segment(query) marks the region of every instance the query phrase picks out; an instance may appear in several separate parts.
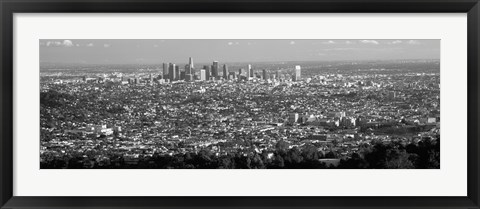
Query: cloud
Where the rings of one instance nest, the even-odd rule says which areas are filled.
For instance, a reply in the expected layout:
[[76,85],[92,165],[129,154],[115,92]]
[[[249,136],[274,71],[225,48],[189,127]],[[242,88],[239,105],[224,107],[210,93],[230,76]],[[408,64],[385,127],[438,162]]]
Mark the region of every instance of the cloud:
[[413,45],[417,45],[421,43],[420,42],[416,40],[410,40],[406,43]]
[[390,42],[390,44],[400,44],[403,42],[400,40],[397,40]]
[[355,50],[359,50],[359,48],[330,48],[328,49],[322,49],[322,51],[346,51]]
[[335,42],[331,40],[322,42],[324,44],[335,44]]
[[48,41],[44,44],[48,47],[58,47],[62,45],[62,42],[58,41]]
[[106,48],[110,47],[112,45],[108,44],[104,44],[103,46]]
[[152,46],[155,48],[157,48],[159,46],[156,44]]
[[345,44],[354,44],[354,42],[350,41],[346,40],[348,41],[345,41]]
[[40,45],[48,47],[73,47],[75,46],[71,40],[65,40],[63,41],[49,41],[42,43],[41,41]]
[[89,43],[85,46],[89,47],[93,47],[95,45],[93,43]]
[[229,42],[226,44],[231,45],[238,45],[241,43],[237,42]]
[[366,44],[373,44],[377,45],[380,43],[374,40],[362,40],[359,42]]
[[295,44],[295,41],[289,41],[291,42],[288,44],[293,45]]
[[79,45],[81,44],[76,44],[77,47],[81,46]]
[[64,40],[63,42],[63,46],[68,47],[73,47],[74,45],[72,41],[70,40]]

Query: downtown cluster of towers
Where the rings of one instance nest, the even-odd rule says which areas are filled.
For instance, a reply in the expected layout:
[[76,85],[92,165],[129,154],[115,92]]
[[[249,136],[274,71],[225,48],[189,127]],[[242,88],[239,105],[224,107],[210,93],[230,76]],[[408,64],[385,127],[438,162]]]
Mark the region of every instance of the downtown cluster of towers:
[[[269,79],[269,75],[266,69],[262,69],[262,74],[256,76],[252,67],[249,63],[246,69],[240,68],[237,75],[235,72],[229,72],[228,66],[225,63],[222,68],[222,75],[220,75],[220,67],[218,61],[213,61],[212,65],[204,65],[196,74],[194,66],[193,60],[190,56],[189,62],[182,71],[179,66],[173,63],[163,63],[163,79],[171,81],[185,80],[186,81],[200,80],[204,81],[213,80],[231,80],[239,78],[243,78],[248,79],[255,77],[260,77],[265,80]],[[299,80],[301,75],[301,71],[300,66],[297,65],[295,68],[295,72],[293,76],[293,80]],[[278,77],[278,76],[273,75],[273,78]]]

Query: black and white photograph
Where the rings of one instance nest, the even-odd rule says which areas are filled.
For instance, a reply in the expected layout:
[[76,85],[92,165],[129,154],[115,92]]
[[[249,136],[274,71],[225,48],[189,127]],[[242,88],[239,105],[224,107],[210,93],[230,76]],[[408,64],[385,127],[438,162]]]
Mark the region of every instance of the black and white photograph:
[[440,39],[197,39],[40,39],[40,169],[440,169]]

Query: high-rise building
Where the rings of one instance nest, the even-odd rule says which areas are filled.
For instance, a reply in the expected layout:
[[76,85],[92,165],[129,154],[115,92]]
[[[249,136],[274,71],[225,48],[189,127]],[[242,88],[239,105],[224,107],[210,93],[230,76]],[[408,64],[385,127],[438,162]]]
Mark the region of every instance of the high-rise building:
[[180,71],[179,66],[175,66],[175,77],[178,81],[180,78]]
[[185,66],[185,73],[188,74],[192,74],[192,72],[189,64],[188,64],[186,65]]
[[190,68],[190,71],[193,77],[193,80],[195,80],[196,74],[197,74],[193,68]]
[[175,71],[176,67],[175,64],[171,63],[169,63],[169,73],[168,73],[170,81],[175,81],[176,79],[175,74],[176,76]]
[[184,71],[180,71],[180,80],[185,80],[186,78],[186,72]]
[[242,68],[240,69],[239,70],[238,77],[246,76],[245,75],[245,73],[243,68]]
[[205,65],[204,67],[205,71],[205,76],[206,80],[210,80],[211,71],[211,67],[209,65]]
[[297,123],[299,120],[299,114],[297,113],[290,113],[288,120],[288,121],[290,124]]
[[200,72],[200,80],[203,81],[207,80],[206,77],[206,70],[205,69],[201,69]]
[[218,65],[218,61],[213,61],[212,68],[212,78],[213,76],[216,80],[218,78],[219,74],[218,70],[219,72]]
[[293,80],[294,78],[294,81],[297,81],[301,79],[301,67],[298,65],[295,66],[295,72]]
[[269,79],[267,77],[267,70],[265,69],[263,69],[263,75],[262,75],[264,80],[265,80]]
[[190,70],[191,70],[195,69],[194,68],[193,60],[191,56],[189,59],[189,65],[188,63]]
[[228,78],[229,74],[228,71],[228,67],[225,63],[223,66],[223,78],[226,80],[230,79]]
[[253,74],[253,70],[251,65],[249,64],[248,63],[247,70],[247,78],[253,77],[254,75]]
[[235,72],[229,72],[229,79],[232,80],[236,79],[236,75]]
[[167,63],[163,63],[163,74],[162,74],[164,78],[166,78],[169,72],[168,66],[169,67]]

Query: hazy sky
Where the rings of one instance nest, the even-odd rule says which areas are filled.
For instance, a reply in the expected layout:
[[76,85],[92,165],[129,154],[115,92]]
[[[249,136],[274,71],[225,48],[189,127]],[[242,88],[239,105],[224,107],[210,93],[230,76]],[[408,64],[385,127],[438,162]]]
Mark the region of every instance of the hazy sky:
[[319,39],[315,40],[279,40],[273,39],[269,40],[241,39],[235,40],[221,39],[204,40],[196,39],[138,40],[132,39],[128,40],[114,39],[85,39],[51,40],[41,39],[40,44],[40,62],[65,63],[108,64],[156,64],[165,62],[186,63],[189,57],[193,58],[194,62],[210,62],[215,60],[222,62],[250,62],[273,61],[318,61],[341,60],[376,60],[399,59],[440,59],[440,40],[338,40],[334,39],[328,40]]

